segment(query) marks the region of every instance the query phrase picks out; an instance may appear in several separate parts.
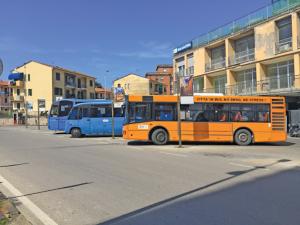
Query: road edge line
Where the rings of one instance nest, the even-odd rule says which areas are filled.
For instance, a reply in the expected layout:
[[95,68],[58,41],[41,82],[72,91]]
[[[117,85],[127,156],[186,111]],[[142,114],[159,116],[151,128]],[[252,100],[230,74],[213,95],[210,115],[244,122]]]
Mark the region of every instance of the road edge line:
[[17,196],[22,196],[14,198],[16,199],[22,203],[33,215],[45,225],[58,225],[55,221],[48,216],[48,215],[32,202],[29,198],[25,196],[7,180],[2,176],[0,174],[0,181],[2,181],[2,184],[12,195]]

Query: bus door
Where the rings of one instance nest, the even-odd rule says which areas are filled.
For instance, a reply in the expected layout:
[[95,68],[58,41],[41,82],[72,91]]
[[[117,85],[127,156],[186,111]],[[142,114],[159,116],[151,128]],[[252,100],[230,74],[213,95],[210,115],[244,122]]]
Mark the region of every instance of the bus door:
[[50,113],[48,119],[48,126],[49,130],[57,130],[58,128],[58,123],[59,119],[58,121],[59,109],[59,105],[57,104],[53,104],[51,108]]
[[65,123],[67,119],[68,115],[71,110],[73,106],[73,102],[71,101],[60,101],[59,104],[59,115],[57,119],[58,119],[58,130],[64,130],[65,128]]
[[89,116],[89,107],[87,106],[82,106],[79,108],[78,121],[78,126],[80,127],[82,134],[84,134],[88,135],[93,134],[92,131],[92,122],[90,117]]
[[125,120],[124,115],[124,108],[122,107],[118,107],[114,108],[114,129],[115,135],[122,135],[124,120]]

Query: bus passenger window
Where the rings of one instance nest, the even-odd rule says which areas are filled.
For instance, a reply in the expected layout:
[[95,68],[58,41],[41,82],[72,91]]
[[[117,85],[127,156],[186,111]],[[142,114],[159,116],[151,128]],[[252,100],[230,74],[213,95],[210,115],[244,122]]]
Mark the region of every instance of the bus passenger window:
[[223,112],[219,114],[219,122],[226,122],[227,120],[227,114],[224,112]]
[[233,117],[232,115],[232,121],[236,122],[240,122],[242,120],[242,116],[240,111],[236,111],[238,112],[232,112]]

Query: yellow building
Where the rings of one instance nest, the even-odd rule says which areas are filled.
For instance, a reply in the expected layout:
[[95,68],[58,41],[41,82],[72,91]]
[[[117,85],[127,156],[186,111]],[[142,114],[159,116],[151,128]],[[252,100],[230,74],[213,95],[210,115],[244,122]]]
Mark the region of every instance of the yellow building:
[[[25,112],[25,103],[26,101],[30,112],[38,112],[37,104],[39,98],[43,103],[42,110],[45,111],[49,111],[53,102],[63,98],[75,98],[86,99],[95,98],[95,78],[84,74],[66,69],[56,66],[34,61],[30,61],[16,68],[12,71],[11,78],[15,78],[11,83],[13,91],[13,95],[11,98],[13,110],[21,112]],[[18,74],[20,77],[13,77]]]
[[179,76],[192,77],[193,79],[194,92],[219,93],[223,93],[226,95],[280,95],[287,96],[287,101],[290,109],[300,108],[300,29],[300,0],[279,0],[268,6],[199,37],[175,49],[173,59],[174,70]]
[[114,88],[121,87],[123,88],[125,95],[152,95],[154,92],[155,85],[153,84],[154,82],[148,79],[135,74],[129,74],[114,80]]

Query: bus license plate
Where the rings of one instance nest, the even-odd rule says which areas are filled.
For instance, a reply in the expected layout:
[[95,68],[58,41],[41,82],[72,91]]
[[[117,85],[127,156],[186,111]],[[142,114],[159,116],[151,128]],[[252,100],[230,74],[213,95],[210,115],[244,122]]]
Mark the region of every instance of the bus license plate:
[[145,130],[146,130],[150,127],[147,125],[138,125],[138,129]]

